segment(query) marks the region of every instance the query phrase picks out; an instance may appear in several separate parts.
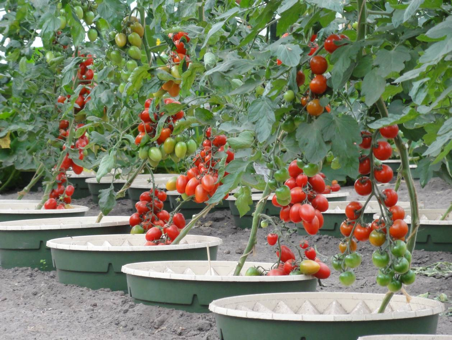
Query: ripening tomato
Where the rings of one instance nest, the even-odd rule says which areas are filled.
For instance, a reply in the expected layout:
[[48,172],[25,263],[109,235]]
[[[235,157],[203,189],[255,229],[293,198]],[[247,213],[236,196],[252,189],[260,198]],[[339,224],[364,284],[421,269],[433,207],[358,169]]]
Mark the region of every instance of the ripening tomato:
[[317,216],[315,216],[311,222],[305,221],[302,222],[304,228],[306,232],[310,235],[315,235],[318,231],[320,227],[319,221]]
[[[349,247],[351,252],[355,252],[357,249],[357,244],[355,240],[351,239],[350,238]],[[348,243],[346,242],[341,242],[339,245],[339,249],[341,253],[343,253],[347,250],[348,246]]]
[[383,163],[380,167],[376,167],[374,170],[374,176],[377,181],[383,183],[387,183],[391,181],[393,177],[393,170],[388,165],[384,164]]
[[283,262],[287,262],[288,260],[295,259],[295,256],[291,249],[286,246],[287,245],[282,245],[281,248],[281,257],[280,257],[280,253],[277,249],[276,256],[281,258],[279,259]]
[[360,212],[360,211],[363,207],[361,203],[356,201],[352,201],[346,206],[345,213],[348,219],[351,220],[355,220],[359,218],[361,213]]
[[157,138],[157,142],[159,145],[165,142],[166,139],[170,137],[171,133],[171,130],[168,128],[163,128],[158,139]]
[[290,219],[293,223],[297,223],[301,221],[302,219],[300,215],[300,211],[301,205],[300,203],[297,203],[290,207]]
[[357,193],[362,196],[368,196],[372,191],[372,185],[371,181],[368,177],[364,176],[355,181],[354,187]]
[[176,183],[176,190],[181,194],[185,193],[185,189],[189,180],[187,177],[188,176],[180,175],[177,180]]
[[382,232],[380,232],[376,230],[372,230],[372,231],[369,236],[369,241],[373,246],[378,247],[382,246],[385,243],[386,239],[386,234]]
[[349,39],[348,37],[344,35],[333,34],[329,36],[328,36],[325,41],[324,43],[324,47],[327,52],[332,53],[340,47],[344,45],[339,45],[335,44],[335,41],[340,41],[346,39],[350,40]]
[[304,191],[303,191],[301,187],[295,187],[291,189],[291,204],[301,203],[306,199],[306,195]]
[[292,219],[290,217],[290,213],[291,207],[289,206],[285,206],[287,207],[282,207],[280,211],[280,217],[284,222],[288,222]]
[[354,232],[354,237],[359,241],[364,242],[368,240],[371,232],[372,230],[373,229],[368,226],[363,226],[359,224],[357,224],[355,229]]
[[371,227],[374,230],[380,231],[384,233],[386,233],[386,225],[384,220],[378,219],[376,219],[372,222]]
[[394,221],[400,219],[404,219],[405,215],[405,211],[401,206],[395,205],[391,207],[390,206],[389,210],[392,215],[392,220]]
[[300,216],[303,221],[312,222],[316,215],[315,210],[310,204],[302,204],[299,210],[300,214]]
[[297,186],[302,187],[302,188],[306,186],[308,182],[308,176],[304,174],[299,174],[296,179],[296,182]]
[[309,177],[308,180],[313,190],[317,192],[317,193],[321,193],[324,192],[325,188],[325,182],[323,178],[320,174],[317,174],[312,177]]
[[314,56],[310,61],[310,65],[311,71],[315,74],[320,75],[326,72],[327,68],[328,68],[328,64],[326,60],[323,56]]
[[346,220],[347,221],[342,222],[341,226],[340,227],[340,231],[343,236],[348,237],[349,237],[352,231],[354,224],[354,223],[355,222]]
[[384,127],[379,130],[383,138],[392,139],[396,137],[398,134],[399,130],[398,125],[394,124],[396,125],[392,125]]
[[179,229],[183,229],[185,227],[186,223],[184,215],[182,213],[178,213],[173,216],[173,222]]
[[324,111],[324,108],[320,103],[319,99],[313,99],[306,105],[306,109],[308,113],[312,116],[317,116],[321,115]]
[[328,200],[327,199],[324,195],[320,194],[318,194],[312,201],[311,203],[313,207],[321,212],[324,212],[328,210],[329,206]]
[[392,237],[396,239],[400,239],[404,237],[405,237],[408,232],[408,227],[407,223],[403,220],[401,219],[394,220],[393,225],[389,228],[389,232]]
[[322,94],[326,91],[327,87],[327,82],[326,78],[322,75],[318,74],[311,80],[310,85],[310,89],[312,92],[313,93],[318,94]]
[[377,146],[373,147],[373,153],[376,158],[380,160],[386,160],[390,158],[392,154],[392,148],[390,144],[388,142],[384,141],[378,141]]
[[359,173],[362,175],[366,175],[370,174],[371,166],[370,158],[366,156],[361,156],[359,159]]
[[359,143],[359,147],[363,148],[364,149],[369,149],[371,146],[372,139],[372,135],[370,132],[366,131],[362,131],[361,133],[362,141],[360,145]]
[[396,191],[390,188],[386,188],[388,189],[383,190],[382,194],[383,194],[385,198],[384,203],[387,207],[393,207],[398,201],[398,195]]

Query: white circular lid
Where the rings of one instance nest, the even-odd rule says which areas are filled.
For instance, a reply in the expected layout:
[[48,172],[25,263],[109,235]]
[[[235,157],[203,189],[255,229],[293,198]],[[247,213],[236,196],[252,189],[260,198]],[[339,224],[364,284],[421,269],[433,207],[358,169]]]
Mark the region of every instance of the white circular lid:
[[70,208],[66,209],[51,209],[47,210],[43,208],[37,211],[36,207],[40,201],[34,201],[30,202],[17,200],[13,201],[9,200],[3,201],[0,200],[0,214],[26,214],[24,215],[33,214],[47,215],[58,214],[62,214],[79,213],[86,212],[90,209],[86,206],[74,205],[70,205]]
[[[113,178],[112,176],[105,176],[100,179],[100,182],[98,182],[96,178],[88,178],[84,181],[87,183],[94,184],[102,183],[100,184],[107,184],[111,183]],[[124,179],[116,179],[112,182],[114,183],[122,183],[120,184],[126,183],[126,180]]]

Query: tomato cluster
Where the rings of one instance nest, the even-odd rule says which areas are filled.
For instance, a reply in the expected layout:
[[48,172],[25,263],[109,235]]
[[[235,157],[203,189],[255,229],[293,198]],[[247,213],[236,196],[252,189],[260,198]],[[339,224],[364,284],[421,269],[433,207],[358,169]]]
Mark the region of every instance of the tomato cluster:
[[[308,164],[302,168],[297,164],[301,161],[295,160],[290,163],[289,168],[283,168],[275,172],[274,179],[269,180],[270,189],[275,190],[275,194],[272,199],[274,206],[281,208],[280,217],[284,222],[302,223],[306,232],[311,235],[315,235],[323,225],[324,221],[322,213],[328,209],[329,205],[327,198],[321,193],[325,192],[326,186],[322,173],[318,173],[318,168],[313,164]],[[278,184],[284,184],[277,188]]]
[[149,246],[170,244],[179,234],[181,229],[185,228],[186,222],[184,216],[180,213],[170,213],[163,209],[164,202],[167,198],[166,192],[156,189],[152,189],[144,192],[140,195],[140,200],[135,204],[136,212],[130,216],[129,222],[131,227],[131,234],[142,234],[146,232],[145,236],[147,241],[145,245]]
[[[196,154],[193,160],[193,167],[189,169],[186,175],[181,175],[175,179],[170,180],[167,184],[167,190],[177,190],[182,196],[185,201],[190,197],[194,197],[195,202],[200,203],[206,202],[210,197],[214,195],[217,189],[223,183],[220,183],[218,165],[222,157],[225,157],[225,166],[234,159],[234,154],[231,149],[225,149],[227,139],[225,135],[212,136],[212,128],[206,129],[206,138],[203,143],[203,149]],[[224,176],[229,175],[226,172]]]
[[[376,281],[381,286],[386,286],[390,291],[395,292],[399,291],[403,284],[410,285],[415,281],[415,274],[410,268],[411,254],[408,250],[404,241],[409,230],[407,224],[404,220],[406,211],[400,206],[396,205],[398,201],[398,195],[395,190],[388,188],[379,193],[376,182],[388,183],[393,176],[393,171],[389,174],[387,169],[380,165],[376,166],[372,163],[374,157],[380,160],[388,159],[391,155],[391,148],[387,141],[381,141],[373,143],[377,135],[364,131],[362,135],[362,142],[359,146],[364,150],[370,149],[373,145],[373,152],[368,155],[362,155],[360,159],[359,172],[363,175],[370,174],[373,165],[375,174],[371,178],[362,177],[355,182],[355,190],[362,196],[375,195],[384,215],[374,221],[369,225],[363,221],[364,206],[359,202],[355,201],[349,203],[345,210],[347,219],[341,224],[340,231],[345,238],[339,245],[340,253],[333,258],[333,267],[337,270],[341,271],[340,280],[344,285],[351,285],[355,280],[355,274],[350,270],[359,266],[361,262],[361,256],[356,252],[357,246],[356,240],[360,242],[369,241],[372,246],[379,248],[373,252],[372,261],[379,270]],[[388,139],[396,138],[398,131],[398,126],[394,125],[380,129],[381,136]]]
[[66,204],[71,204],[71,198],[75,190],[74,186],[68,185],[65,171],[61,171],[57,176],[56,181],[56,187],[51,191],[49,195],[49,199],[44,203],[44,209],[66,209]]
[[[197,147],[196,142],[192,139],[188,140],[187,143],[178,136],[176,139],[171,137],[175,123],[185,116],[184,111],[180,111],[173,115],[166,118],[162,130],[158,133],[158,125],[159,119],[164,115],[164,111],[159,113],[159,105],[152,105],[154,99],[147,99],[144,105],[144,110],[138,115],[141,121],[138,127],[138,134],[135,140],[135,145],[140,145],[139,156],[143,160],[148,159],[151,165],[155,167],[162,160],[170,156],[176,161],[186,156],[195,152]],[[172,104],[180,104],[180,102],[168,98],[163,100],[165,105]],[[147,142],[156,137],[157,132],[159,136],[156,140],[158,146],[152,146]]]
[[[123,26],[121,31],[116,33],[111,31],[111,38],[113,38],[116,45],[120,49],[128,47],[127,52],[128,56],[133,59],[137,60],[141,60],[141,53],[142,39],[145,31],[144,28],[136,17],[132,16],[128,16],[123,19]],[[114,63],[121,64],[122,59],[120,51],[116,50],[110,53],[110,58]]]
[[[288,246],[280,244],[278,234],[271,233],[267,237],[268,244],[271,246],[278,244],[276,254],[278,260],[274,267],[265,274],[267,276],[298,275],[312,275],[319,279],[327,279],[330,275],[330,268],[318,258],[316,251],[313,247],[309,247],[308,241],[304,240],[299,244],[300,248],[304,251],[303,255],[298,249],[299,256],[299,260],[297,260],[295,254]],[[247,276],[259,276],[264,274],[262,271],[255,267],[250,267],[245,274]]]

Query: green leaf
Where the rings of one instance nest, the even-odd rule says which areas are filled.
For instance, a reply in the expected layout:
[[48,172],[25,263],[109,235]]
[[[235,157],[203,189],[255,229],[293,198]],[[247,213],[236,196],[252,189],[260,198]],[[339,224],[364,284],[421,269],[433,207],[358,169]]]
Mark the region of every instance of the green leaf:
[[73,41],[74,46],[77,46],[81,44],[85,39],[85,31],[79,19],[70,4],[67,4],[64,9],[67,14],[67,19]]
[[127,95],[131,95],[141,88],[143,84],[143,81],[149,78],[150,78],[150,73],[149,75],[148,71],[150,67],[147,65],[142,66],[136,67],[129,77],[128,81],[131,85],[128,86],[127,91]]
[[238,137],[232,137],[228,138],[228,143],[232,148],[236,150],[248,148],[252,147],[254,143],[254,139],[255,133],[251,131],[244,131],[240,133]]
[[201,123],[207,125],[215,125],[215,123],[214,114],[210,111],[206,109],[202,108],[196,108],[194,114],[195,118]]
[[417,111],[423,114],[429,113],[432,110],[448,95],[450,95],[452,90],[452,86],[451,85],[446,89],[438,96],[437,96],[435,101],[429,106],[422,105],[417,108]]
[[386,101],[391,98],[395,96],[397,94],[402,92],[403,91],[403,87],[401,85],[395,86],[391,85],[387,85],[383,94],[382,95],[383,100]]
[[306,6],[296,1],[295,5],[283,12],[277,24],[277,29],[276,34],[279,36],[283,35],[288,29],[291,25],[297,22],[300,17],[300,13],[304,13]]
[[417,164],[417,172],[420,178],[420,184],[422,188],[432,179],[433,175],[433,169],[431,166],[432,159],[428,158],[422,158]]
[[433,63],[442,58],[446,55],[451,53],[452,49],[452,20],[451,15],[444,21],[432,28],[426,32],[426,36],[437,39],[440,38],[445,37],[445,40],[434,43],[427,49],[425,51],[424,55],[421,56],[419,60],[422,63],[430,62]]
[[99,196],[98,194],[99,200],[98,205],[103,215],[108,215],[113,208],[114,208],[116,204],[115,193],[113,185],[112,185],[107,189],[103,189],[99,190]]
[[291,67],[295,67],[299,65],[302,52],[302,51],[298,45],[288,44],[284,44],[286,45],[280,45],[277,49],[277,58],[281,60],[283,64]]
[[[371,71],[373,63],[373,58],[369,55],[365,56],[362,56],[359,61],[353,72],[353,76],[357,77],[358,78],[363,78],[367,73]],[[335,52],[342,49],[338,49],[333,53],[337,53]],[[335,66],[334,65],[334,69],[333,72],[335,70]],[[340,75],[342,74],[338,75],[336,76],[342,76]]]
[[54,11],[56,10],[52,6],[46,14],[42,16],[40,22],[42,22],[42,28],[40,34],[43,40],[50,43],[50,42],[53,37],[55,32],[59,29],[60,25],[60,21],[57,16],[55,16]]
[[360,43],[355,44],[350,44],[337,49],[332,56],[332,60],[335,62],[334,67],[332,71],[332,85],[334,89],[338,89],[342,86],[344,75],[346,71],[351,65],[351,61],[355,59],[361,47]]
[[307,161],[314,163],[321,161],[326,155],[328,151],[327,145],[324,141],[322,133],[322,129],[324,128],[324,120],[317,119],[312,124],[303,123],[299,125],[296,131],[296,138],[299,144],[300,150],[304,155]]
[[207,34],[204,42],[201,48],[203,49],[207,44],[210,38],[222,28],[225,23],[239,11],[239,7],[234,7],[222,15],[217,18],[220,19],[224,18],[226,19],[213,25]]
[[411,0],[408,7],[406,9],[404,13],[403,22],[405,22],[411,18],[416,12],[420,6],[425,0]]
[[339,0],[307,0],[307,3],[309,3],[317,6],[321,8],[325,8],[336,12],[341,13],[343,12],[343,1]]
[[103,0],[98,6],[97,10],[97,14],[101,17],[108,21],[113,21],[115,25],[115,21],[119,21],[121,17],[120,14],[124,12],[125,8],[125,4],[124,4],[119,0]]
[[115,165],[115,158],[116,153],[114,149],[107,154],[102,158],[99,168],[96,174],[96,178],[97,182],[100,182],[101,178],[105,176],[107,174],[111,172]]
[[406,122],[410,121],[416,118],[416,117],[420,115],[413,109],[408,108],[402,111],[398,114],[395,114],[389,113],[388,117],[382,118],[368,124],[368,127],[372,129],[378,129],[385,126],[397,124],[402,124]]
[[277,108],[275,104],[267,97],[263,97],[253,101],[248,110],[249,116],[249,121],[255,124],[255,131],[257,134],[257,138],[260,143],[264,142],[271,134],[272,126],[275,122],[275,116],[274,112]]
[[383,77],[385,77],[392,72],[399,72],[404,69],[406,61],[410,61],[411,57],[407,48],[399,44],[395,49],[390,51],[388,50],[382,49],[377,52],[376,57],[373,64],[379,66],[378,73]]
[[198,120],[194,117],[187,117],[185,118],[187,119],[178,121],[174,128],[173,133],[175,135],[177,135],[184,131],[190,126],[198,123]]
[[223,63],[218,63],[216,67],[206,72],[205,71],[205,76],[211,75],[217,72],[225,73],[231,75],[242,75],[250,71],[253,67],[257,66],[253,60],[243,59],[239,58],[233,54],[228,54]]
[[240,214],[240,217],[244,216],[250,209],[250,207],[253,203],[252,197],[252,193],[250,188],[246,186],[239,188],[239,190],[233,195],[238,199],[234,202]]
[[[446,134],[437,137],[437,138],[428,148],[423,154],[423,156],[430,156],[435,157],[441,153],[443,147],[449,143],[451,142],[452,137],[451,132]],[[451,121],[450,119],[450,123],[451,125]]]
[[260,85],[262,82],[262,80],[261,79],[257,80],[252,79],[248,79],[245,83],[228,94],[232,95],[243,94],[248,93],[256,89],[256,87]]
[[196,62],[192,62],[189,67],[187,71],[182,74],[182,77],[181,90],[185,91],[189,91],[191,88],[195,80],[197,74],[202,73],[204,70],[204,66],[200,63]]
[[379,75],[377,69],[375,68],[366,75],[362,83],[362,90],[361,92],[362,96],[365,96],[365,102],[367,106],[371,106],[378,100],[385,90],[386,83],[384,78]]
[[295,4],[299,2],[299,0],[283,0],[281,4],[280,5],[277,10],[277,14],[280,14],[286,11],[295,5]]
[[219,186],[214,195],[208,200],[207,204],[216,203],[222,200],[225,196],[227,194],[235,188],[238,184],[240,180],[243,173],[249,164],[249,162],[235,159],[227,165],[226,171],[230,173],[224,177],[222,181],[223,185]]

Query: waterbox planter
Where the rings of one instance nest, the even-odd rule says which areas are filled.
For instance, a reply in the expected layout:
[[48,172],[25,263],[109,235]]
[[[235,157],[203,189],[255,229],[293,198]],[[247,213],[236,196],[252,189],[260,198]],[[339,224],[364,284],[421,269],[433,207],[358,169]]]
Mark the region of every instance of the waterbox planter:
[[399,335],[380,335],[366,336],[358,338],[358,340],[452,340],[452,336],[450,335],[424,335],[416,334],[418,335],[410,334],[404,334]]
[[[252,205],[250,210],[243,216],[241,218],[239,211],[235,205],[236,199],[233,195],[226,199],[226,203],[228,203],[229,207],[234,219],[235,226],[243,229],[247,228],[251,228],[253,217],[252,215],[255,210],[256,205],[261,198],[263,194],[260,193],[256,194],[252,194],[253,205]],[[273,193],[269,197],[265,207],[262,213],[271,216],[279,216],[281,208],[275,207],[272,203]],[[330,203],[331,202],[345,201],[350,193],[347,192],[337,192],[333,193],[324,195]]]
[[0,200],[0,222],[35,219],[45,219],[54,218],[71,217],[84,216],[89,209],[88,207],[76,205],[71,205],[69,209],[62,209],[44,210],[46,209],[37,210],[36,207],[40,201],[36,200]]
[[76,174],[72,171],[67,171],[66,173],[68,180],[68,182],[74,186],[75,190],[73,195],[72,196],[73,199],[77,199],[84,198],[90,196],[90,192],[88,187],[88,183],[85,181],[89,178],[93,178],[97,175],[92,171],[88,172],[83,171],[81,174]]
[[[21,185],[25,188],[30,182],[33,178],[36,172],[34,171],[36,170],[31,170],[29,171],[21,171],[20,178],[21,176]],[[41,179],[29,190],[33,192],[39,191],[38,190],[39,188],[43,186],[42,183],[42,179]]]
[[129,223],[129,218],[126,216],[108,216],[103,218],[102,223],[95,223],[95,217],[77,217],[44,219],[24,220],[5,222],[0,223],[0,266],[4,268],[25,267],[38,268],[42,270],[54,270],[50,249],[46,246],[46,242],[51,239],[70,236],[72,237],[84,235],[115,234],[128,232],[130,228]]
[[[385,160],[387,161],[382,161],[382,164],[385,164],[392,168],[393,171],[396,175],[401,164],[401,160]],[[411,164],[410,167],[410,169],[413,179],[419,179],[420,177],[418,173],[417,165]]]
[[[140,200],[140,196],[143,192],[151,190],[153,186],[150,180],[150,175],[138,175],[141,176],[147,176],[145,177],[138,177],[132,184],[128,190],[128,195],[131,201],[133,207],[135,210],[135,204]],[[155,188],[161,190],[166,191],[166,182],[173,177],[175,177],[170,174],[154,174],[155,184]],[[165,202],[164,200],[164,209],[171,212],[171,205],[168,196]]]
[[[99,199],[98,194],[99,196],[100,190],[109,189],[112,182],[112,178],[111,176],[107,176],[102,178],[101,179],[99,183],[98,183],[96,178],[90,178],[86,179],[86,181],[90,193],[94,202],[98,203]],[[115,192],[116,192],[120,191],[123,186],[126,182],[126,180],[120,179],[115,179],[113,183],[114,188]],[[123,199],[128,197],[127,190]]]
[[[441,251],[452,252],[452,216],[450,212],[444,221],[441,218],[445,212],[445,209],[420,209],[419,212],[420,220],[420,224],[417,236],[416,249],[423,249],[429,251]],[[411,222],[410,215],[406,215],[405,220],[410,227]]]
[[112,290],[127,290],[126,275],[121,272],[121,267],[130,263],[153,261],[198,260],[208,260],[207,251],[209,247],[210,259],[216,259],[218,247],[222,242],[218,237],[188,235],[178,245],[156,246],[145,246],[146,240],[144,235],[128,235],[121,235],[79,236],[81,237],[53,239],[47,242],[47,246],[52,249],[52,259],[57,271],[58,281],[65,284],[73,284],[93,289],[108,288]]
[[[322,213],[324,218],[324,224],[322,228],[318,232],[319,234],[328,235],[340,238],[344,237],[340,231],[340,227],[342,223],[346,220],[345,211],[346,206],[351,202],[333,202],[329,204],[329,209]],[[364,213],[364,221],[370,223],[378,216],[373,216],[381,211],[380,210],[377,201],[370,201],[367,206]],[[298,235],[306,235],[305,229],[303,227],[301,223],[298,224]],[[410,202],[397,202],[400,206],[409,211],[410,206]],[[358,201],[363,205],[366,201]]]
[[[180,211],[186,219],[191,219],[193,215],[196,215],[206,207],[206,203],[197,203],[193,201],[188,201],[182,206]],[[178,199],[182,195],[176,191],[167,191],[167,198],[170,202],[170,210],[174,210],[179,204]],[[229,207],[228,203],[224,200],[217,205],[212,209],[228,209]]]
[[248,262],[244,265],[240,276],[233,276],[237,261],[168,261],[164,262],[156,262],[134,263],[123,266],[122,271],[127,275],[127,279],[129,295],[137,302],[194,312],[209,313],[208,306],[213,300],[226,297],[244,294],[290,292],[310,292],[316,290],[317,282],[313,277],[302,275],[280,276],[243,276],[249,267],[259,266],[270,269],[273,263]]
[[377,311],[385,295],[381,294],[324,292],[320,293],[290,293],[247,295],[226,298],[213,301],[208,308],[215,314],[217,327],[221,340],[261,339],[260,340],[282,339],[282,333],[285,340],[324,340],[328,339],[343,340],[350,340],[367,335],[394,334],[436,334],[438,316],[444,309],[442,302],[414,296],[409,304],[404,295],[397,295],[393,297],[385,313],[378,314]]

